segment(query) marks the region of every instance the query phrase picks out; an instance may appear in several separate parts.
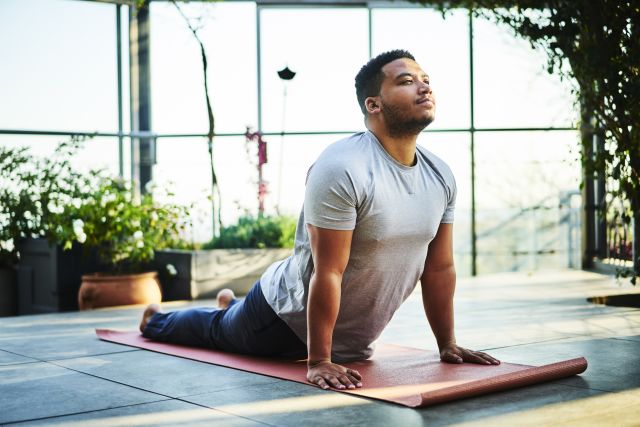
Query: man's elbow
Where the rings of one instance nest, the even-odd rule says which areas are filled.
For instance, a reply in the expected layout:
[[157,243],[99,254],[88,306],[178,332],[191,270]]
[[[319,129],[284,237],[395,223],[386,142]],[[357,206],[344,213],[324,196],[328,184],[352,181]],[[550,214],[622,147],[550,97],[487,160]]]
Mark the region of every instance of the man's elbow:
[[320,281],[321,282],[336,283],[341,284],[344,272],[344,269],[338,268],[322,268],[320,269],[316,269],[313,273],[314,282]]
[[451,260],[451,262],[445,262],[437,264],[426,265],[423,273],[420,281],[426,281],[435,277],[451,277],[455,278],[456,273],[454,264]]

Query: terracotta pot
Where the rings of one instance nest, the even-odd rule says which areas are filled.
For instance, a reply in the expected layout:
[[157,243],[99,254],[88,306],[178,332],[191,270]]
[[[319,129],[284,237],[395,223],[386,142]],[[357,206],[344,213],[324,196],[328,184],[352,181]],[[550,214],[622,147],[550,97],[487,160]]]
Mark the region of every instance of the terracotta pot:
[[160,303],[162,298],[157,276],[157,272],[148,272],[146,273],[127,275],[109,275],[97,273],[95,274],[82,276],[82,283],[78,293],[78,303],[80,310],[85,310],[102,307],[116,306],[138,304],[143,304]]

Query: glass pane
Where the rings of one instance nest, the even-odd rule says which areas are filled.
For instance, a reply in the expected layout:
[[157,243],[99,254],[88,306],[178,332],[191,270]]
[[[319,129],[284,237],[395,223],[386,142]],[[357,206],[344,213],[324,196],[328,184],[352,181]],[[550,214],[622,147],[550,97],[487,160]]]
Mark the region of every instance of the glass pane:
[[[215,129],[217,133],[244,133],[246,125],[257,126],[256,31],[255,4],[251,2],[209,3],[195,2],[190,4],[180,3],[180,7],[198,29],[208,57],[208,74],[209,92],[215,119]],[[203,69],[199,45],[179,12],[171,2],[152,2],[151,10],[152,121],[154,131],[161,133],[206,133],[208,129],[207,111],[204,92]]]
[[[129,68],[130,64],[129,43],[129,10],[126,6],[121,6],[121,66],[122,102],[122,123],[124,132],[130,132],[131,128],[130,95],[130,77]],[[117,74],[116,75],[116,92],[117,90]],[[116,93],[116,103],[117,101],[117,91]],[[116,117],[116,127],[117,125],[117,115]],[[117,69],[113,72],[117,73]]]
[[[154,169],[154,182],[159,185],[167,186],[175,191],[177,200],[183,203],[193,203],[194,241],[208,241],[212,235],[211,205],[209,201],[211,176],[207,141],[199,138],[160,138],[158,142],[158,163]],[[326,146],[342,137],[334,135],[322,136],[288,137],[264,137],[267,142],[268,162],[263,168],[263,179],[267,181],[268,191],[265,201],[265,214],[270,215],[277,213],[298,216],[304,199],[304,191],[307,170]],[[258,174],[255,142],[246,143],[245,137],[217,137],[214,142],[214,155],[216,171],[222,196],[222,220],[224,225],[231,225],[243,214],[258,215]]]
[[116,30],[115,5],[92,2],[64,1],[60,0],[3,0],[0,4],[0,53],[2,60],[0,75],[0,128],[20,129],[112,131],[117,129]]
[[269,193],[266,199],[266,210],[273,212],[278,212],[288,215],[298,216],[300,212],[304,199],[305,186],[307,171],[324,149],[332,143],[349,136],[345,134],[331,134],[327,135],[299,136],[267,136],[269,161],[264,168],[264,176],[269,184]]
[[[107,137],[97,137],[86,140],[83,144],[82,147],[75,156],[71,159],[71,163],[77,171],[87,172],[93,169],[104,169],[110,174],[116,176],[118,173],[118,142],[117,138]],[[51,157],[59,143],[70,140],[70,138],[65,136],[17,135],[0,135],[0,145],[4,147],[28,147],[30,154],[36,157]],[[128,154],[128,144],[125,144],[125,153]],[[127,172],[129,167],[128,162],[125,165],[125,172]],[[128,156],[126,156],[124,161],[128,161]]]
[[[296,131],[356,131],[363,127],[363,116],[357,104],[354,86],[354,78],[361,66],[367,61],[368,49],[368,15],[366,9],[264,9],[261,13],[261,58],[263,130],[267,132]],[[287,66],[296,73],[294,78],[286,83],[276,73]]]
[[496,128],[513,127],[567,127],[578,122],[578,110],[575,106],[569,82],[560,80],[559,76],[548,74],[546,70],[547,58],[546,54],[538,50],[533,50],[528,42],[514,36],[509,29],[481,19],[474,19],[474,54],[475,126],[479,128],[486,127]]
[[454,230],[454,251],[456,271],[459,277],[469,276],[471,271],[471,227],[470,223],[471,203],[470,173],[471,169],[470,150],[470,137],[468,132],[457,132],[453,133],[422,133],[418,139],[418,143],[431,151],[446,162],[455,176],[457,189]]
[[[176,201],[185,204],[194,204],[191,217],[193,224],[193,239],[197,242],[206,242],[212,238],[212,212],[209,198],[211,194],[211,170],[206,138],[158,138],[157,143],[157,163],[154,167],[154,184],[171,189],[176,195]],[[233,211],[231,199],[235,193],[242,195],[246,193],[245,179],[250,172],[243,157],[244,151],[244,138],[219,137],[214,140],[214,155],[216,171],[222,193],[222,209],[223,220],[228,221],[229,211]],[[220,203],[216,194],[215,198],[216,204]]]
[[468,24],[467,11],[455,11],[443,19],[442,14],[432,9],[416,8],[405,8],[403,9],[372,9],[372,36],[374,56],[382,52],[394,49],[405,49],[410,51],[424,70],[429,75],[437,102],[437,110],[436,119],[429,129],[448,128],[468,128],[470,124],[469,57]]
[[478,273],[505,271],[533,270],[541,268],[567,267],[580,249],[575,243],[576,231],[580,229],[579,217],[575,211],[578,207],[573,199],[579,196],[580,172],[578,147],[579,135],[573,131],[554,131],[550,132],[483,132],[476,134],[476,182]]

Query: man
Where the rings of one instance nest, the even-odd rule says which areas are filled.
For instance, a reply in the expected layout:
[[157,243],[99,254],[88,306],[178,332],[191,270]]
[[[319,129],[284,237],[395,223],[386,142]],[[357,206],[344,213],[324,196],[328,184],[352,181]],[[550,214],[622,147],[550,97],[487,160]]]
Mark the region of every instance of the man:
[[325,389],[332,387],[340,389],[361,387],[363,379],[359,373],[334,362],[370,358],[376,340],[397,309],[420,281],[425,312],[438,344],[442,362],[500,364],[494,357],[458,346],[455,341],[453,299],[456,278],[452,250],[452,227],[456,190],[454,176],[443,161],[415,143],[419,133],[435,119],[435,101],[428,77],[407,51],[396,50],[381,54],[367,63],[356,76],[356,93],[368,130],[332,144],[320,156],[308,172],[304,204],[297,228],[294,255],[270,266],[243,301],[238,302],[228,290],[218,295],[219,310],[194,309],[160,314],[157,306],[150,306],[144,313],[141,328],[144,336],[154,339],[266,356],[307,357],[309,381]]

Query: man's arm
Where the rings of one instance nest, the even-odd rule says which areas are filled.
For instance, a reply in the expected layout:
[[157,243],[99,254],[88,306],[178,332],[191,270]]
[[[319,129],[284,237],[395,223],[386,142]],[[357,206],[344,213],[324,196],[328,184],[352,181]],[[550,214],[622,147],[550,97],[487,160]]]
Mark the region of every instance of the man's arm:
[[346,368],[331,362],[331,356],[333,332],[340,306],[342,276],[346,268],[349,258],[353,231],[330,230],[317,227],[308,224],[307,229],[309,236],[314,265],[314,273],[311,278],[307,308],[308,340],[308,381],[327,389],[331,386],[339,389],[361,387],[361,376],[357,371]]
[[453,258],[453,224],[440,224],[436,237],[430,244],[423,274],[420,280],[421,284],[423,304],[427,318],[438,344],[441,360],[445,362],[456,363],[470,362],[484,364],[500,364],[498,360],[484,353],[468,350],[457,345],[454,332],[454,314],[453,299],[456,282],[456,276]]

